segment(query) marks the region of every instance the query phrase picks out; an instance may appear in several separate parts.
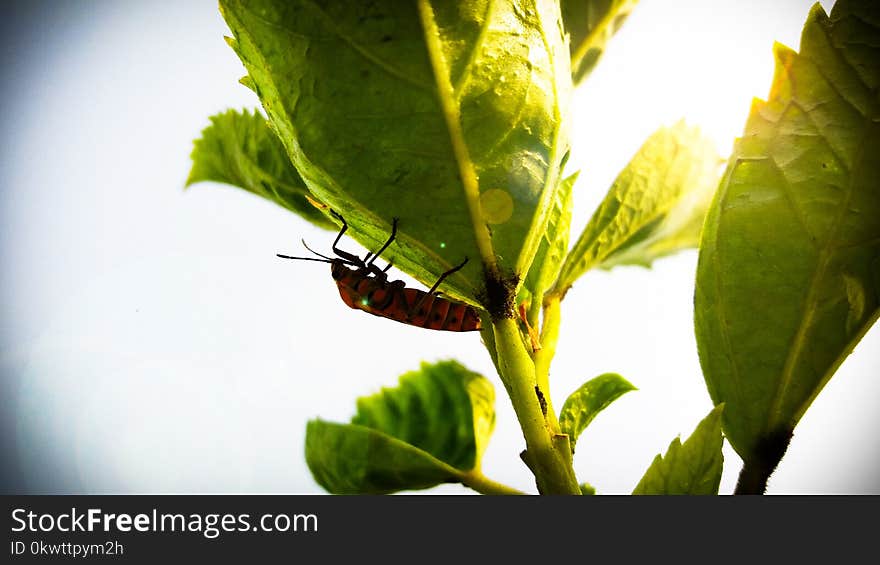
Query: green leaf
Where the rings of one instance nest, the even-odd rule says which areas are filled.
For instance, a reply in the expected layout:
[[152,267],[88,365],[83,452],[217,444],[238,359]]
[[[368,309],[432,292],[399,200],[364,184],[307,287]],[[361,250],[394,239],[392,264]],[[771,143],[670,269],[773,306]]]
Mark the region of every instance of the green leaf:
[[588,381],[582,385],[567,398],[560,412],[559,421],[560,427],[563,433],[568,434],[572,451],[574,453],[575,443],[580,435],[598,414],[615,400],[625,393],[637,389],[632,384],[618,374],[612,373],[605,373]]
[[[533,0],[520,3],[480,2],[404,2],[366,3],[353,0],[327,3],[299,0],[221,0],[221,10],[235,37],[230,42],[242,61],[274,127],[311,192],[347,219],[354,237],[373,250],[386,240],[393,218],[399,218],[398,238],[387,252],[387,259],[428,286],[444,271],[470,257],[468,264],[445,281],[442,291],[478,306],[496,302],[486,291],[486,276],[494,283],[524,277],[537,250],[557,188],[562,160],[568,149],[567,107],[571,86],[569,60],[558,4],[550,0]],[[512,296],[516,285],[508,282],[504,293]]]
[[556,288],[564,293],[577,278],[593,267],[608,268],[621,264],[636,264],[649,266],[654,259],[682,248],[696,246],[702,221],[719,177],[721,160],[710,140],[701,134],[698,128],[688,126],[681,121],[673,126],[661,128],[648,139],[617,178],[565,260]]
[[723,405],[718,405],[698,425],[694,432],[683,444],[676,437],[671,443],[664,458],[658,454],[633,492],[635,495],[668,494],[714,495],[718,493],[723,465],[721,422]]
[[607,44],[611,38],[621,27],[639,0],[561,0],[561,8],[566,30],[570,35],[570,47],[572,76],[575,84],[582,82],[594,68],[604,52]]
[[458,471],[425,452],[397,439],[366,427],[328,422],[317,419],[308,422],[306,432],[306,461],[316,482],[329,492],[335,494],[385,494],[403,490],[414,490],[431,488],[445,482],[455,482],[458,477]]
[[579,173],[574,173],[562,181],[561,185],[556,193],[549,216],[547,227],[540,241],[537,253],[522,288],[530,296],[540,296],[555,282],[568,249],[573,200],[573,188]]
[[767,102],[755,100],[743,136],[737,142],[722,184],[708,214],[698,264],[695,300],[695,328],[704,377],[714,403],[725,402],[724,431],[732,445],[747,463],[766,457],[762,453],[779,438],[789,438],[801,416],[880,313],[880,108],[880,3],[836,1],[830,19],[818,4],[812,9],[803,30],[800,54],[778,44],[775,49],[776,72]]
[[452,360],[434,364],[422,363],[420,370],[403,374],[396,389],[385,389],[375,395],[358,399],[358,412],[347,425],[315,420],[309,422],[306,435],[306,460],[315,480],[331,493],[387,493],[402,490],[430,488],[440,483],[459,481],[468,473],[479,469],[481,457],[494,427],[494,389],[488,380]]
[[191,157],[193,164],[186,183],[187,187],[199,182],[212,181],[232,185],[258,195],[296,213],[319,227],[335,229],[335,224],[307,200],[309,191],[289,159],[283,145],[259,112],[230,110],[210,117],[211,124],[202,131],[201,139],[196,139]]

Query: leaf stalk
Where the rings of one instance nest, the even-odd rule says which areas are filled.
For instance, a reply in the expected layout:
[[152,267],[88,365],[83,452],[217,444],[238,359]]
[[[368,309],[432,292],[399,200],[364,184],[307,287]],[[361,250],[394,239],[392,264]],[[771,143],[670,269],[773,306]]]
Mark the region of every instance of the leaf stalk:
[[481,494],[488,495],[525,495],[526,493],[514,488],[495,481],[485,476],[478,470],[465,473],[460,477],[462,484]]

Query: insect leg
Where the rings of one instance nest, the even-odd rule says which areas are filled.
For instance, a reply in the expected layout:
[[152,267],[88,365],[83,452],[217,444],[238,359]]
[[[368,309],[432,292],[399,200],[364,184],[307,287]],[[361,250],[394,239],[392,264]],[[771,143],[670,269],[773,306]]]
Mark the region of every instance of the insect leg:
[[398,219],[394,218],[393,220],[391,233],[387,241],[383,245],[375,254],[369,253],[363,258],[364,265],[368,272],[374,274],[379,280],[387,280],[387,272],[391,265],[391,264],[380,270],[374,263],[375,261],[386,248],[392,243],[396,236]]
[[[390,235],[388,239],[378,251],[374,255],[373,253],[371,259],[369,253],[364,260],[368,266],[371,266],[374,262],[388,247],[392,243],[396,236],[398,220],[398,218],[393,218],[392,226],[392,230]],[[369,258],[369,261],[366,260]]]
[[340,257],[357,265],[361,265],[362,262],[358,256],[338,249],[337,245],[343,235],[349,227],[343,217],[331,209],[331,213],[342,222],[342,228],[335,240],[332,246],[334,253]]
[[438,279],[428,292],[428,294],[433,294],[445,278],[454,273],[460,270],[467,263],[469,259],[466,257],[462,263],[455,267],[443,273]]
[[462,263],[443,273],[441,275],[428,292],[422,296],[418,302],[411,307],[410,311],[410,316],[420,308],[428,296],[432,296],[445,278],[463,268],[469,259],[466,257]]

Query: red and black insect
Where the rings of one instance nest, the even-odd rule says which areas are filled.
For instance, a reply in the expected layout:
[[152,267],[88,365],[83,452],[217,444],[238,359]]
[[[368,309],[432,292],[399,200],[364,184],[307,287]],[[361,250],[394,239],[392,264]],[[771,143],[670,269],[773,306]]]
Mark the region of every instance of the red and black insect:
[[428,292],[406,286],[402,280],[389,281],[387,275],[390,263],[382,270],[374,262],[388,247],[396,237],[397,219],[393,221],[391,235],[376,254],[369,253],[362,259],[355,255],[339,249],[337,245],[348,227],[344,219],[333,211],[332,214],[342,222],[342,228],[331,247],[337,258],[327,257],[312,250],[303,242],[307,249],[319,257],[295,257],[279,254],[280,258],[331,263],[331,273],[337,285],[341,298],[349,307],[418,327],[429,329],[461,332],[481,330],[481,321],[475,309],[467,304],[440,297],[436,291],[445,278],[461,269],[468,262],[467,258],[459,265],[443,273]]

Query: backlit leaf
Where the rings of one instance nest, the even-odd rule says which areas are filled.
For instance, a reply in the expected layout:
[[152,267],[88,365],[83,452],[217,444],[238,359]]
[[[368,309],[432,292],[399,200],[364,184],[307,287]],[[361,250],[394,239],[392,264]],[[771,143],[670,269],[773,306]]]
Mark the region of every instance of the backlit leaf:
[[193,165],[186,183],[187,187],[200,182],[211,181],[232,185],[256,194],[296,213],[319,227],[336,229],[333,222],[307,200],[308,189],[292,164],[283,145],[259,112],[239,112],[230,110],[211,117],[211,125],[204,129],[200,139],[195,141],[192,156]]
[[573,80],[577,84],[584,80],[596,65],[604,52],[608,42],[621,27],[637,4],[639,0],[561,0],[562,14],[566,29],[570,35],[570,51],[572,60],[571,64]]
[[306,460],[316,481],[331,493],[387,493],[402,490],[429,488],[443,482],[457,481],[465,473],[479,468],[482,454],[494,427],[494,389],[488,380],[453,361],[432,364],[423,363],[420,370],[404,374],[396,388],[383,390],[375,395],[358,399],[358,412],[347,425],[315,420],[308,423],[306,438]]
[[800,54],[778,44],[775,49],[776,71],[768,101],[754,101],[743,136],[737,142],[724,179],[708,215],[699,258],[695,303],[696,333],[704,376],[714,403],[725,402],[724,431],[732,445],[745,461],[757,460],[775,438],[788,438],[806,409],[880,314],[880,131],[880,3],[838,0],[829,18],[818,4],[812,9],[803,30]]
[[595,267],[608,268],[621,264],[635,264],[648,266],[657,258],[683,248],[696,246],[705,213],[719,179],[721,161],[711,141],[697,129],[680,122],[673,126],[661,128],[648,139],[617,178],[608,193],[568,255],[562,267],[557,289],[563,293],[584,273]]
[[514,3],[429,1],[370,3],[347,1],[324,3],[302,0],[221,0],[221,10],[235,37],[230,42],[247,68],[251,82],[296,167],[312,193],[346,218],[356,239],[373,250],[386,239],[393,218],[399,218],[398,238],[386,253],[388,260],[430,286],[442,272],[470,258],[464,269],[446,279],[443,292],[483,307],[495,299],[486,294],[486,276],[513,281],[524,277],[537,250],[559,180],[562,158],[568,152],[567,107],[571,86],[569,60],[558,4],[550,0],[534,0]]
[[718,493],[723,465],[721,423],[722,405],[716,407],[699,424],[691,436],[682,444],[679,438],[675,438],[671,443],[665,456],[657,455],[632,494],[641,495],[659,494],[664,495],[684,494],[697,495],[713,495]]
[[567,398],[560,412],[559,423],[563,433],[568,434],[571,447],[573,452],[577,440],[580,435],[598,414],[615,400],[625,393],[637,389],[619,374],[607,373],[587,381]]

